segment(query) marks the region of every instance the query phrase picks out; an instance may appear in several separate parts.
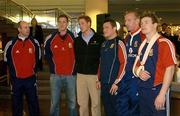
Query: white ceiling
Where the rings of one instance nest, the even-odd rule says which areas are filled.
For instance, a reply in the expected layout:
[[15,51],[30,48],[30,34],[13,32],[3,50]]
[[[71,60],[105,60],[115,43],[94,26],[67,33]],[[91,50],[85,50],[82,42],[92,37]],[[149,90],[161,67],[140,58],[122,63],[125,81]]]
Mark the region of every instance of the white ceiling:
[[[175,22],[180,24],[180,0],[108,0],[109,4],[108,9],[109,12],[113,18],[120,19],[122,22],[123,17],[123,13],[127,10],[137,9],[141,11],[146,10],[152,10],[157,12],[164,21],[165,22],[173,23]],[[20,4],[24,4],[26,6],[30,9],[46,9],[59,8],[71,14],[75,14],[80,15],[78,14],[84,13],[85,7],[85,0],[13,0],[16,2]]]
[[73,12],[75,13],[84,12],[84,0],[12,0],[18,3],[19,4],[25,5],[26,6],[30,9],[49,9],[58,8],[63,10],[67,12]]

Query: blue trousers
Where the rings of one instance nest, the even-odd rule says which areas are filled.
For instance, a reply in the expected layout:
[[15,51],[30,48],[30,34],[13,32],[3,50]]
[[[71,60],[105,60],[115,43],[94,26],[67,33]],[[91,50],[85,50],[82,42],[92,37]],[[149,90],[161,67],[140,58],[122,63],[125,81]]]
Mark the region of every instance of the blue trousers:
[[128,78],[128,90],[129,104],[129,110],[130,116],[138,116],[140,115],[139,104],[139,100],[138,85],[139,80],[138,78],[134,76],[132,72],[127,72],[125,76],[126,77]]
[[23,116],[23,96],[25,95],[27,100],[29,112],[29,116],[39,116],[39,107],[37,91],[36,81],[36,77],[35,76],[31,76],[33,77],[30,77],[26,79],[18,79],[13,77],[13,79],[11,79],[12,85],[12,104],[13,112],[13,116]]
[[165,105],[165,109],[158,111],[155,109],[155,107],[154,103],[156,98],[160,91],[161,87],[161,86],[162,85],[151,88],[139,88],[139,92],[140,102],[139,101],[140,109],[140,116],[166,116],[166,112],[167,114],[166,110],[167,110]]
[[128,103],[127,88],[127,84],[123,82],[120,82],[117,92],[117,94],[115,95],[111,95],[109,91],[110,91],[112,84],[101,84],[101,91],[102,99],[104,107],[105,113],[106,116],[129,116],[128,107]]
[[76,90],[75,92],[76,88],[76,80],[75,76],[69,75],[71,76],[60,76],[55,74],[51,74],[50,80],[51,90],[51,101],[50,116],[60,116],[60,109],[59,105],[60,101],[61,91],[63,88],[66,95],[67,104],[68,106],[69,116],[75,116],[77,115],[76,110]]

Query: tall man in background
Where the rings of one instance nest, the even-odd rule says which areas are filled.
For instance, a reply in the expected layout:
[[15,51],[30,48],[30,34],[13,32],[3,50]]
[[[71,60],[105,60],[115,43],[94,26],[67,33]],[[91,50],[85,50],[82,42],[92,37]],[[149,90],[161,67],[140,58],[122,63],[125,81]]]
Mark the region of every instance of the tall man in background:
[[129,98],[129,108],[130,116],[139,116],[139,112],[138,101],[139,100],[138,93],[138,81],[139,79],[134,76],[132,72],[133,65],[138,51],[138,49],[141,43],[144,36],[141,32],[140,25],[140,15],[135,11],[128,11],[130,12],[126,12],[125,17],[124,15],[125,24],[129,32],[129,33],[125,39],[125,43],[127,52],[127,58],[126,73],[125,78],[129,80],[129,88],[128,92]]

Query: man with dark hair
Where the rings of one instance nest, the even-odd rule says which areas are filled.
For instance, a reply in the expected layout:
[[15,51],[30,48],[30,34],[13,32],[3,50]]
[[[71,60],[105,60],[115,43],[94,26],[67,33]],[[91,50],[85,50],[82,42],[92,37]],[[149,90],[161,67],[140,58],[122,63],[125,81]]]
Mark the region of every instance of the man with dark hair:
[[169,116],[169,89],[171,82],[172,81],[175,68],[175,64],[177,63],[175,53],[175,49],[171,41],[158,34],[157,30],[158,22],[158,18],[154,13],[147,11],[142,15],[141,20],[141,25],[142,33],[145,34],[146,38],[142,43],[139,48],[137,58],[136,56],[135,62],[133,67],[133,71],[134,75],[140,79],[139,86],[139,98],[140,112],[140,116]]
[[61,18],[65,18],[69,23],[69,19],[67,15],[63,14],[62,14],[58,16],[57,21]]
[[101,88],[102,101],[103,101],[106,116],[129,116],[128,111],[128,104],[127,87],[127,83],[126,83],[124,78],[126,62],[127,62],[126,49],[124,44],[117,35],[117,30],[116,23],[113,19],[108,19],[104,21],[103,26],[103,30],[104,36],[107,40],[103,42],[101,49],[101,53],[99,69],[99,76],[97,84],[97,88]]
[[41,57],[40,47],[38,42],[37,40],[30,37],[29,36],[30,31],[28,23],[24,21],[20,21],[18,27],[19,34],[18,34],[17,38],[16,38],[12,40],[7,43],[4,52],[4,61],[7,62],[9,68],[11,84],[12,84],[12,90],[13,112],[12,116],[23,116],[23,97],[25,93],[25,95],[27,99],[29,111],[29,116],[39,116],[39,106],[37,93],[36,76],[37,66],[38,62]]
[[126,13],[124,17],[125,23],[125,24],[129,32],[125,39],[126,48],[127,54],[127,59],[126,72],[125,76],[129,83],[128,86],[129,104],[129,108],[130,116],[139,116],[139,108],[138,104],[139,100],[138,89],[138,83],[139,79],[137,78],[135,78],[134,74],[132,72],[133,65],[135,60],[135,58],[138,52],[138,49],[142,41],[145,37],[141,32],[140,25],[140,15],[135,11],[129,11],[127,12]]
[[70,116],[76,116],[76,90],[76,79],[74,73],[75,58],[74,51],[74,37],[72,33],[67,29],[68,23],[68,19],[66,15],[60,15],[58,21],[58,29],[57,31],[52,33],[47,37],[44,46],[45,44],[45,56],[49,64],[50,68],[50,76],[51,96],[51,101],[50,116],[58,116],[60,115],[59,106],[59,101],[61,94],[62,89],[64,89],[65,95],[66,93],[69,115]]
[[163,37],[167,37],[167,33],[166,33],[168,25],[165,23],[164,22],[161,26],[161,30],[162,29],[160,33]]
[[82,16],[78,18],[78,21],[80,26],[81,32],[80,32],[78,37],[75,40],[75,49],[76,61],[77,81],[77,101],[79,105],[80,116],[89,116],[89,97],[90,95],[91,103],[91,108],[92,116],[101,116],[101,112],[100,95],[100,90],[96,88],[96,84],[98,68],[99,64],[100,51],[101,45],[103,41],[103,37],[96,33],[95,32],[92,28],[91,30],[91,21],[90,17],[86,16]]

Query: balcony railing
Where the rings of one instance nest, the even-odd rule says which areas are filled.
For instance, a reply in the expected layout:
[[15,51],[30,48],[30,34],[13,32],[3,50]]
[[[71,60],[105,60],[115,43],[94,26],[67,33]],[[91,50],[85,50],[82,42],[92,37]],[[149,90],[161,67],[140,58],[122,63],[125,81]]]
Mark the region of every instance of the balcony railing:
[[22,5],[20,5],[17,3],[13,1],[9,0],[0,0],[0,16],[4,17],[11,20],[12,21],[16,23],[20,21],[21,20],[23,20],[30,21],[34,15],[29,9]]

